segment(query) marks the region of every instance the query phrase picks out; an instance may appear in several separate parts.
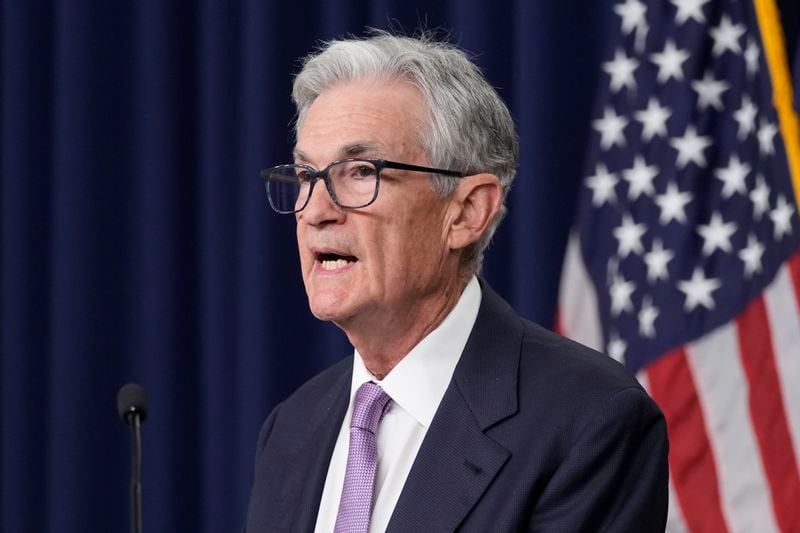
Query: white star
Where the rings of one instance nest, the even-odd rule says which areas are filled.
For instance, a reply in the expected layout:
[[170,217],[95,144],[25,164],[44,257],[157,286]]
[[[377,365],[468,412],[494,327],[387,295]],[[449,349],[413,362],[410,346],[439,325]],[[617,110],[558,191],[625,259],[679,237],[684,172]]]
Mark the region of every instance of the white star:
[[730,239],[733,234],[737,231],[737,225],[733,222],[724,223],[719,212],[712,213],[711,219],[707,225],[698,225],[697,232],[701,235],[704,240],[702,251],[703,255],[710,256],[716,249],[720,249],[725,252],[731,252],[732,250]]
[[646,7],[640,0],[626,0],[624,4],[618,4],[614,6],[614,10],[621,18],[621,30],[623,34],[628,35],[635,31],[636,35],[636,46],[638,50],[642,50],[649,28],[646,19]]
[[669,140],[672,147],[676,149],[678,153],[676,164],[679,168],[685,168],[689,162],[693,162],[700,167],[705,167],[707,164],[703,151],[713,143],[710,136],[698,136],[695,127],[690,125],[686,130],[682,137],[675,137]]
[[727,49],[739,55],[742,50],[738,40],[746,31],[744,25],[740,24],[733,24],[729,16],[726,14],[721,17],[719,25],[708,30],[714,41],[712,52],[713,56],[721,56]]
[[778,130],[775,125],[767,120],[762,119],[757,134],[759,145],[759,152],[765,154],[774,154],[774,137]]
[[666,43],[662,52],[651,54],[651,61],[657,65],[659,70],[656,80],[660,83],[664,83],[673,78],[677,81],[684,80],[684,74],[681,66],[691,55],[684,49],[678,49],[675,44],[674,40],[670,39]]
[[795,211],[793,207],[788,203],[783,195],[780,195],[777,200],[777,205],[775,209],[770,212],[770,217],[774,225],[774,238],[777,240],[781,240],[784,236],[792,233],[791,218]]
[[639,324],[639,334],[644,337],[651,338],[655,337],[656,333],[654,323],[660,313],[657,307],[653,305],[651,297],[648,295],[643,298],[642,307],[637,316]]
[[653,184],[653,180],[658,174],[659,170],[655,165],[647,166],[643,157],[639,155],[637,155],[631,168],[624,170],[622,173],[624,179],[629,182],[628,197],[631,200],[636,200],[643,193],[649,196],[653,196],[655,192]]
[[661,280],[667,281],[669,277],[668,270],[668,264],[674,257],[674,253],[668,249],[664,249],[661,239],[654,239],[652,250],[644,255],[644,260],[647,266],[647,280],[652,283]]
[[619,316],[621,312],[632,312],[633,308],[631,299],[631,295],[635,292],[635,284],[631,281],[625,280],[623,276],[617,275],[609,288],[609,292],[611,299],[611,313],[614,317]]
[[640,238],[645,234],[647,230],[645,224],[636,224],[629,214],[624,214],[622,220],[621,225],[613,229],[614,236],[618,241],[618,255],[623,259],[628,256],[631,251],[640,256],[643,251],[643,246]]
[[753,204],[753,216],[756,221],[760,221],[764,213],[766,213],[769,209],[769,200],[770,190],[766,183],[763,175],[759,174],[756,179],[756,188],[752,190],[749,196],[750,199]]
[[759,66],[759,49],[755,40],[749,37],[747,49],[745,49],[744,56],[748,77],[752,77],[758,70]]
[[623,86],[630,90],[635,90],[636,86],[636,82],[634,76],[634,72],[639,65],[639,61],[627,56],[623,50],[618,48],[615,52],[613,61],[604,62],[602,67],[604,71],[610,75],[610,88],[612,92],[619,92]]
[[655,136],[667,137],[667,132],[666,121],[672,114],[669,108],[661,106],[657,98],[651,97],[645,110],[635,112],[634,116],[636,120],[642,123],[642,140],[649,141]]
[[744,273],[745,277],[750,278],[756,273],[760,273],[762,270],[761,258],[766,248],[759,242],[755,236],[752,233],[748,235],[748,246],[739,251],[738,256],[743,261],[745,270]]
[[625,137],[623,131],[630,121],[623,116],[617,115],[612,107],[608,106],[604,109],[604,114],[602,118],[592,121],[593,128],[600,133],[601,137],[600,145],[602,149],[607,150],[612,146],[625,146]]
[[723,168],[717,169],[713,174],[724,183],[721,194],[724,199],[728,199],[735,193],[746,194],[746,187],[745,180],[751,169],[750,164],[740,162],[738,155],[734,154],[729,160],[728,166]]
[[604,163],[598,163],[594,175],[590,176],[586,179],[586,184],[592,191],[592,203],[596,208],[606,203],[616,203],[617,198],[615,191],[615,187],[619,179],[615,174],[610,173]]
[[690,18],[700,23],[706,22],[702,11],[703,5],[709,2],[711,0],[670,0],[672,4],[676,6],[677,10],[676,17],[676,21],[678,24],[682,24]]
[[705,278],[702,268],[698,266],[694,271],[691,279],[677,282],[679,290],[685,294],[684,310],[691,311],[700,305],[710,310],[714,308],[715,304],[714,300],[710,294],[721,286],[721,282],[715,278]]
[[748,95],[744,95],[742,101],[741,107],[733,113],[734,118],[738,124],[738,133],[737,135],[740,140],[744,140],[754,129],[755,125],[755,120],[757,113],[757,108],[750,99]]
[[730,84],[724,81],[716,80],[711,73],[707,71],[702,80],[696,80],[691,83],[692,87],[697,93],[698,97],[697,104],[700,110],[704,110],[710,106],[717,110],[722,111],[724,107],[721,98],[723,93],[730,88]]
[[667,225],[671,220],[676,220],[681,223],[687,223],[687,219],[685,211],[685,206],[693,199],[691,192],[682,192],[678,190],[677,185],[673,182],[669,182],[665,193],[656,197],[655,202],[661,209],[659,221],[662,225]]
[[627,348],[627,343],[614,332],[610,336],[606,351],[607,355],[619,362],[624,364],[625,358],[625,352]]
[[638,0],[626,0],[624,4],[618,4],[614,6],[614,12],[620,16],[622,20],[621,29],[624,34],[628,35],[632,32],[645,21],[646,10],[646,6]]

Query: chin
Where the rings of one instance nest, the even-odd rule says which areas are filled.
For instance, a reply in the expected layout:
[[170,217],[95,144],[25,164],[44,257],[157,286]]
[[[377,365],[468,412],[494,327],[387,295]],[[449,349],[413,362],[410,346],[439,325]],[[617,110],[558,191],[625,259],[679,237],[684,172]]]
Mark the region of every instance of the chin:
[[318,310],[311,306],[311,311],[313,316],[317,319],[321,321],[331,322],[335,322],[338,317],[337,313],[330,312],[329,310]]
[[344,308],[346,303],[342,299],[328,293],[309,296],[309,306],[312,313],[318,320],[335,322],[344,319],[347,315]]

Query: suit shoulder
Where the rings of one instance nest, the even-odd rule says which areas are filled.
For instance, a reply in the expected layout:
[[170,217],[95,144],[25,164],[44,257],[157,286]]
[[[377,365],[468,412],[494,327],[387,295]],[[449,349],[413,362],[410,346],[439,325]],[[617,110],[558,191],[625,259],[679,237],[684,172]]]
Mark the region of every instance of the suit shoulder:
[[273,431],[283,434],[287,432],[301,432],[305,430],[312,419],[328,414],[337,405],[337,399],[346,398],[349,387],[352,365],[352,355],[338,362],[319,373],[304,383],[283,401],[276,405],[263,424],[259,436],[259,451],[263,448]]
[[[528,427],[536,427],[540,438],[549,438],[559,444],[553,448],[564,454],[587,428],[601,427],[610,432],[621,435],[626,432],[663,424],[663,417],[659,408],[627,368],[606,355],[549,331],[524,319],[523,336],[519,362],[518,386],[519,416],[514,426],[516,431],[526,434]],[[631,423],[641,428],[635,430],[630,428]]]
[[353,356],[350,355],[319,373],[304,383],[297,389],[285,400],[281,404],[284,408],[289,409],[307,406],[309,401],[318,401],[328,396],[332,396],[339,392],[343,383],[349,384],[349,380],[352,373]]
[[582,396],[601,396],[605,399],[610,395],[628,388],[643,389],[628,369],[608,356],[574,341],[559,335],[522,318],[524,332],[521,353],[521,370],[535,375],[537,381],[544,379],[564,390],[572,392],[580,390]]
[[[520,316],[511,306],[484,283],[482,307],[474,331],[475,342],[472,346],[472,351],[479,354],[494,353],[489,363],[472,363],[478,370],[489,368],[489,372],[498,371],[492,367],[518,368],[519,393],[530,395],[529,399],[550,404],[587,408],[589,404],[605,401],[616,393],[629,388],[638,389],[646,399],[646,394],[629,370],[613,359],[590,348],[552,332]],[[475,360],[481,361],[479,355]]]

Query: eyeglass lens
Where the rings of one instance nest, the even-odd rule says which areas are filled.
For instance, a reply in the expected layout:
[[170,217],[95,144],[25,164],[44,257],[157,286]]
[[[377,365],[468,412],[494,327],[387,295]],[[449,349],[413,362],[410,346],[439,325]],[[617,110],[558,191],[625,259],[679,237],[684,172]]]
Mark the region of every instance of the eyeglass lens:
[[[335,202],[341,207],[352,208],[364,207],[373,201],[377,192],[378,172],[373,162],[359,160],[337,162],[327,169],[328,182]],[[283,165],[272,169],[267,173],[265,185],[270,203],[275,210],[282,213],[289,213],[298,211],[305,207],[312,189],[311,185],[319,176],[311,173],[308,167],[297,165]]]

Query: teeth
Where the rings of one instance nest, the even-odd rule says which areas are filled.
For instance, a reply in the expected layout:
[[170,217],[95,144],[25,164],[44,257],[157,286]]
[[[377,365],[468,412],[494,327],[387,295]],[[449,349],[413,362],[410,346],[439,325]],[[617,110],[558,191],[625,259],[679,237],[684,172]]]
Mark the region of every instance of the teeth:
[[323,270],[334,270],[338,269],[343,268],[349,263],[346,259],[338,259],[336,260],[325,260],[321,261],[321,265]]

